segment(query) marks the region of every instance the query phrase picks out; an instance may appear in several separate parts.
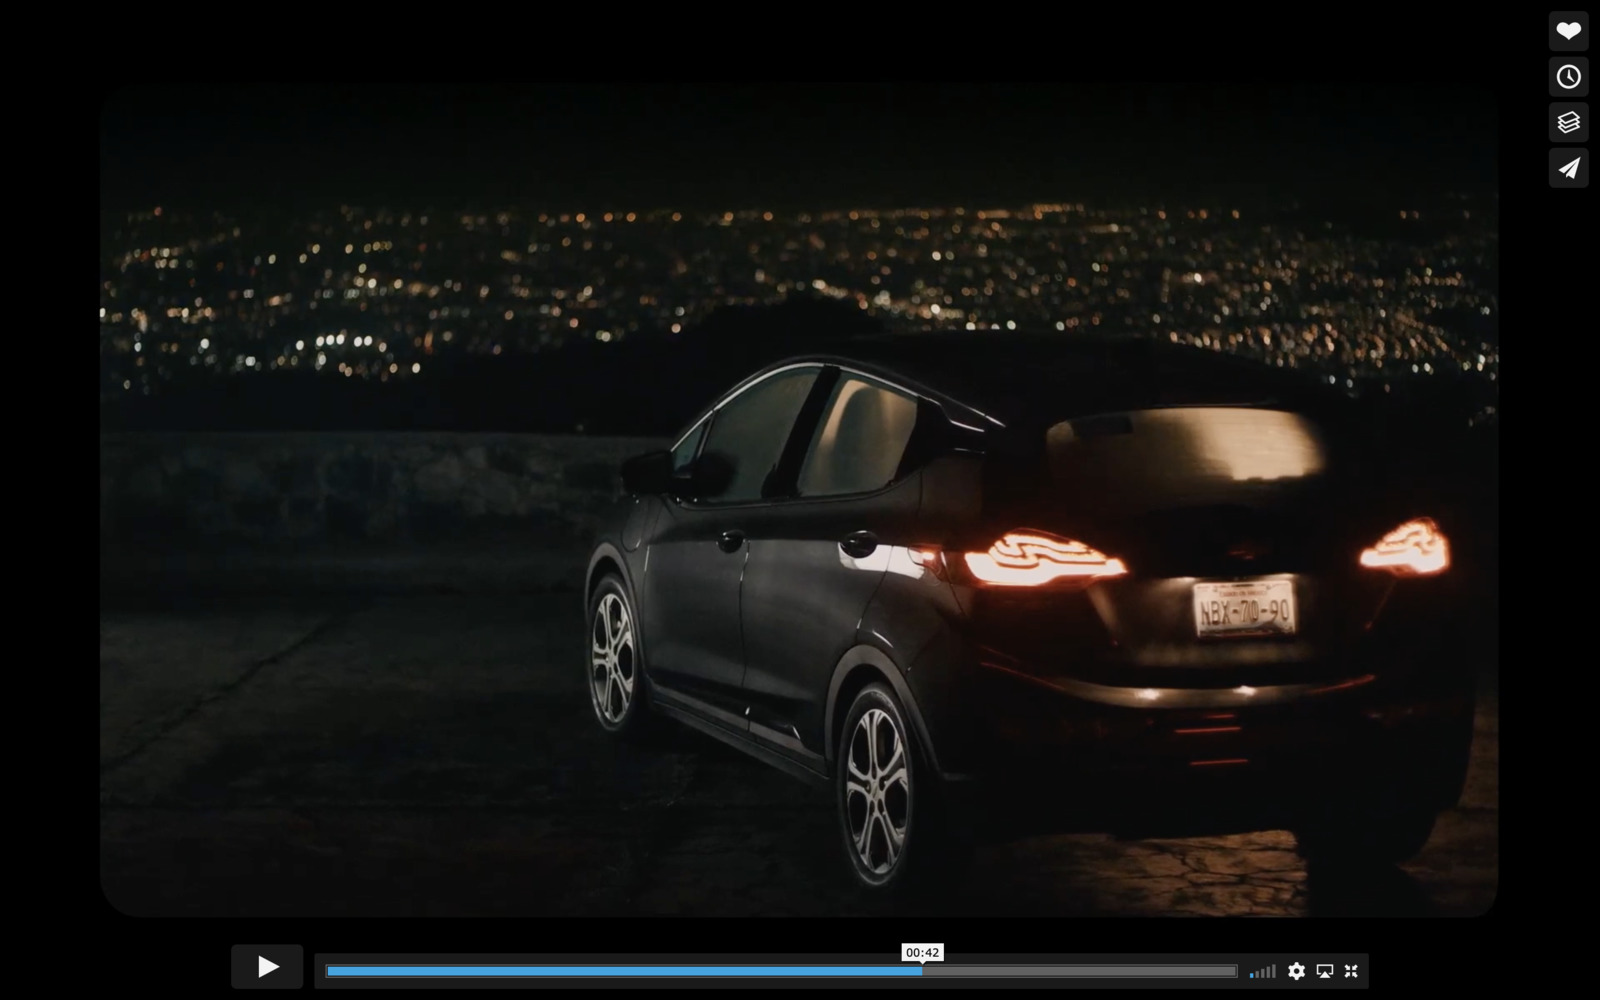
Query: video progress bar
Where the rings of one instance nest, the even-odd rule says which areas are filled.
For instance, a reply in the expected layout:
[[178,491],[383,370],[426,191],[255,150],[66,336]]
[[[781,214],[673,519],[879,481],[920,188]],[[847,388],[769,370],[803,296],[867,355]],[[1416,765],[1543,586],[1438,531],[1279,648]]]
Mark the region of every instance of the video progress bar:
[[641,966],[436,965],[326,965],[325,976],[329,978],[803,978],[1014,978],[1119,979],[1238,979],[1238,965],[1226,964],[1166,965],[1158,964],[950,965],[942,964],[912,965],[856,966],[755,965]]

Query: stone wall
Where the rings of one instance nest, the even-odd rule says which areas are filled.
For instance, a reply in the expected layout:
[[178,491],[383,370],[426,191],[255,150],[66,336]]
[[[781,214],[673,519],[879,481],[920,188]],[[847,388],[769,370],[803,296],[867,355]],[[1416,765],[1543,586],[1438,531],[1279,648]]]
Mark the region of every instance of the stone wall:
[[223,434],[103,434],[100,459],[101,539],[104,546],[234,542],[292,548],[337,541],[414,543],[513,534],[549,537],[553,543],[576,540],[589,532],[598,514],[616,494],[619,463],[629,456],[667,445],[659,440],[575,436],[403,432],[395,433]]

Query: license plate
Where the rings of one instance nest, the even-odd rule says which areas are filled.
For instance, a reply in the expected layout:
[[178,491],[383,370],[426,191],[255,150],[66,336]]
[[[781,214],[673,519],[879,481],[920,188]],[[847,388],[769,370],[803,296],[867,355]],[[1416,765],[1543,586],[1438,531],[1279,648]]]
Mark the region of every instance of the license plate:
[[1298,614],[1291,580],[1274,580],[1224,583],[1195,583],[1193,603],[1197,635],[1202,638],[1292,635],[1298,630]]

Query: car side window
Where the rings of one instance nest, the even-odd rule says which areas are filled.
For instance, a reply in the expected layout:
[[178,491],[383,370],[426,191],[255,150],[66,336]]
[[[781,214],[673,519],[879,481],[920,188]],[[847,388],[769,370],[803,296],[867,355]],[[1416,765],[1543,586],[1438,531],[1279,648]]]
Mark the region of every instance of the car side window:
[[684,436],[672,452],[672,472],[674,476],[686,474],[697,455],[702,440],[710,423],[709,419],[705,419]]
[[778,373],[735,396],[716,411],[712,418],[701,457],[702,465],[722,464],[726,486],[713,492],[702,492],[699,499],[717,502],[754,501],[762,498],[765,481],[778,465],[795,422],[819,374],[819,368],[802,368]]
[[872,492],[890,485],[899,467],[917,421],[918,405],[912,397],[852,375],[840,379],[816,428],[799,475],[797,492],[802,498]]

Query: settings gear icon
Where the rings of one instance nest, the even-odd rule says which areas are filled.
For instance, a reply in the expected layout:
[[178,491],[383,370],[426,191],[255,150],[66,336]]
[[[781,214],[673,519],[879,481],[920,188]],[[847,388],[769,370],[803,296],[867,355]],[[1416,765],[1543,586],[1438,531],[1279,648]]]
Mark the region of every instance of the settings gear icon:
[[1305,966],[1298,962],[1294,962],[1289,967],[1289,976],[1293,979],[1298,981],[1305,976]]

